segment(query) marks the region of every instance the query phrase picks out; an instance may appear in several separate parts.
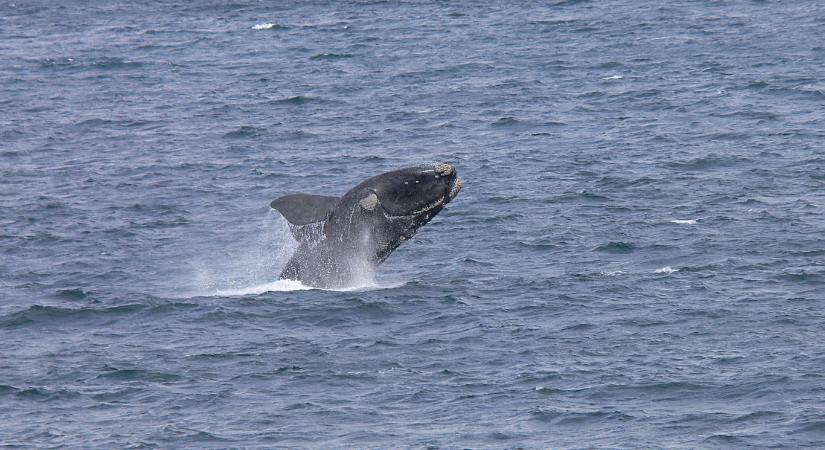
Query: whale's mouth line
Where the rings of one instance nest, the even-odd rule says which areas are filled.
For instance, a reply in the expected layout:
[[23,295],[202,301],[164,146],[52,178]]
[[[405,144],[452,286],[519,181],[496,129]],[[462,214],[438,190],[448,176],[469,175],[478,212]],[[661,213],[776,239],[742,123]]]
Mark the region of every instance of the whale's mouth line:
[[393,214],[388,211],[379,200],[379,204],[385,216],[390,219],[398,219],[409,218],[420,215],[424,213],[428,212],[444,204],[448,197],[448,195],[443,195],[440,199],[429,205],[425,206],[425,207],[407,214]]
[[398,219],[409,218],[417,216],[430,211],[440,206],[444,203],[448,196],[445,195],[437,201],[421,209],[414,211],[411,213],[398,215],[390,213],[382,204],[381,207],[383,211],[385,216],[390,219]]
[[458,176],[454,181],[449,192],[434,202],[418,210],[416,210],[408,214],[402,214],[398,215],[390,213],[381,202],[377,192],[373,189],[369,189],[379,198],[379,205],[380,205],[384,215],[389,219],[402,219],[417,216],[424,214],[449,202],[456,196],[461,189],[463,182]]

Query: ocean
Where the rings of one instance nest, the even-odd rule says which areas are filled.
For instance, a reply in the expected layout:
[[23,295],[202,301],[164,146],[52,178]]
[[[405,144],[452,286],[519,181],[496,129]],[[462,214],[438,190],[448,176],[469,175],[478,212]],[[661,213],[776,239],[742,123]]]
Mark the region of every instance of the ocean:
[[[543,2],[341,1],[280,2],[215,0],[110,2],[13,0],[0,2],[0,448],[823,448],[825,439],[825,5],[815,1],[547,1]],[[453,164],[464,181],[462,193],[378,268],[369,284],[326,291],[277,278],[295,246],[284,221],[268,202],[289,192],[340,195],[364,179],[393,169],[442,162]]]

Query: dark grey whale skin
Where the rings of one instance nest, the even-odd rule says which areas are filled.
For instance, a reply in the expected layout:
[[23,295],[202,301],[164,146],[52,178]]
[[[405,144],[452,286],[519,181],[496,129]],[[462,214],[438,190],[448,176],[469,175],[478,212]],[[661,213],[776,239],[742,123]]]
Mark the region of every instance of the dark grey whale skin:
[[280,275],[281,279],[297,280],[308,286],[323,288],[340,288],[358,285],[373,268],[385,260],[401,243],[410,238],[460,192],[462,182],[453,166],[443,163],[432,166],[411,167],[381,174],[365,180],[340,197],[300,194],[287,195],[271,202],[271,207],[280,212],[289,223],[291,231],[300,244]]

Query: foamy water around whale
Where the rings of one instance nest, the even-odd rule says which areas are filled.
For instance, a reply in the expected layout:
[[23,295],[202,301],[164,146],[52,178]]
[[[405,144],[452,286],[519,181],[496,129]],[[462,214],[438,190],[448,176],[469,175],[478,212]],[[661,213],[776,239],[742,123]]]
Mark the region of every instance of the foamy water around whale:
[[[303,284],[299,281],[284,279],[253,286],[231,289],[223,289],[217,290],[211,295],[225,297],[257,295],[272,292],[287,292],[300,290],[317,289]],[[322,289],[338,292],[359,292],[380,289],[392,289],[401,287],[406,283],[400,282],[382,285],[373,282],[367,284],[350,286],[352,287],[329,289]]]

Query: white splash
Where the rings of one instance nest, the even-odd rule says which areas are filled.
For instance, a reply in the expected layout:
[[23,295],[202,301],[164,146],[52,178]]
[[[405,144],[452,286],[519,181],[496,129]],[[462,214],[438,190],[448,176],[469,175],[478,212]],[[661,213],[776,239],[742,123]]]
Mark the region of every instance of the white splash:
[[654,270],[654,273],[659,274],[669,274],[674,273],[679,271],[679,269],[674,269],[669,266],[667,266]]
[[303,285],[300,281],[283,279],[272,282],[242,288],[222,289],[217,289],[214,293],[215,296],[236,296],[259,295],[268,292],[287,292],[312,289],[311,287]]
[[271,29],[276,26],[275,25],[274,23],[260,23],[262,24],[257,24],[252,27],[253,30],[267,30]]
[[257,221],[246,221],[229,235],[233,238],[213,247],[209,253],[200,255],[192,264],[194,271],[191,283],[195,295],[209,296],[232,292],[224,295],[250,295],[271,290],[295,290],[293,286],[282,283],[273,286],[273,279],[277,277],[298,245],[292,237],[287,223],[279,214],[268,211]]
[[[231,235],[237,238],[214,248],[211,254],[200,255],[192,264],[194,271],[192,278],[187,283],[190,288],[185,291],[187,297],[206,296],[252,296],[272,292],[290,292],[320,288],[305,285],[296,280],[274,280],[281,272],[299,244],[293,238],[286,220],[279,213],[268,211],[260,221],[248,223]],[[375,268],[364,258],[354,256],[352,261],[355,271],[355,278],[352,286],[324,290],[344,292],[356,292],[396,288],[405,285],[404,281],[383,281],[379,282],[375,280]],[[364,234],[365,248],[369,247],[370,234]]]
[[603,77],[602,80],[614,80],[623,79],[623,76],[619,75],[612,75],[614,76]]
[[403,281],[393,282],[384,282],[380,283],[373,281],[367,284],[353,286],[344,288],[324,289],[325,290],[340,292],[362,292],[375,290],[388,289],[393,289],[401,287],[407,284]]
[[669,221],[675,224],[684,224],[693,225],[697,224],[697,220],[695,219],[676,219]]
[[270,292],[290,292],[314,289],[338,292],[360,292],[384,289],[392,289],[404,286],[407,282],[395,282],[383,284],[379,284],[374,282],[367,284],[343,288],[328,289],[324,289],[307,286],[296,280],[282,279],[276,281],[247,287],[224,289],[217,289],[209,296],[221,296],[225,297],[244,296],[251,296],[258,295]]

